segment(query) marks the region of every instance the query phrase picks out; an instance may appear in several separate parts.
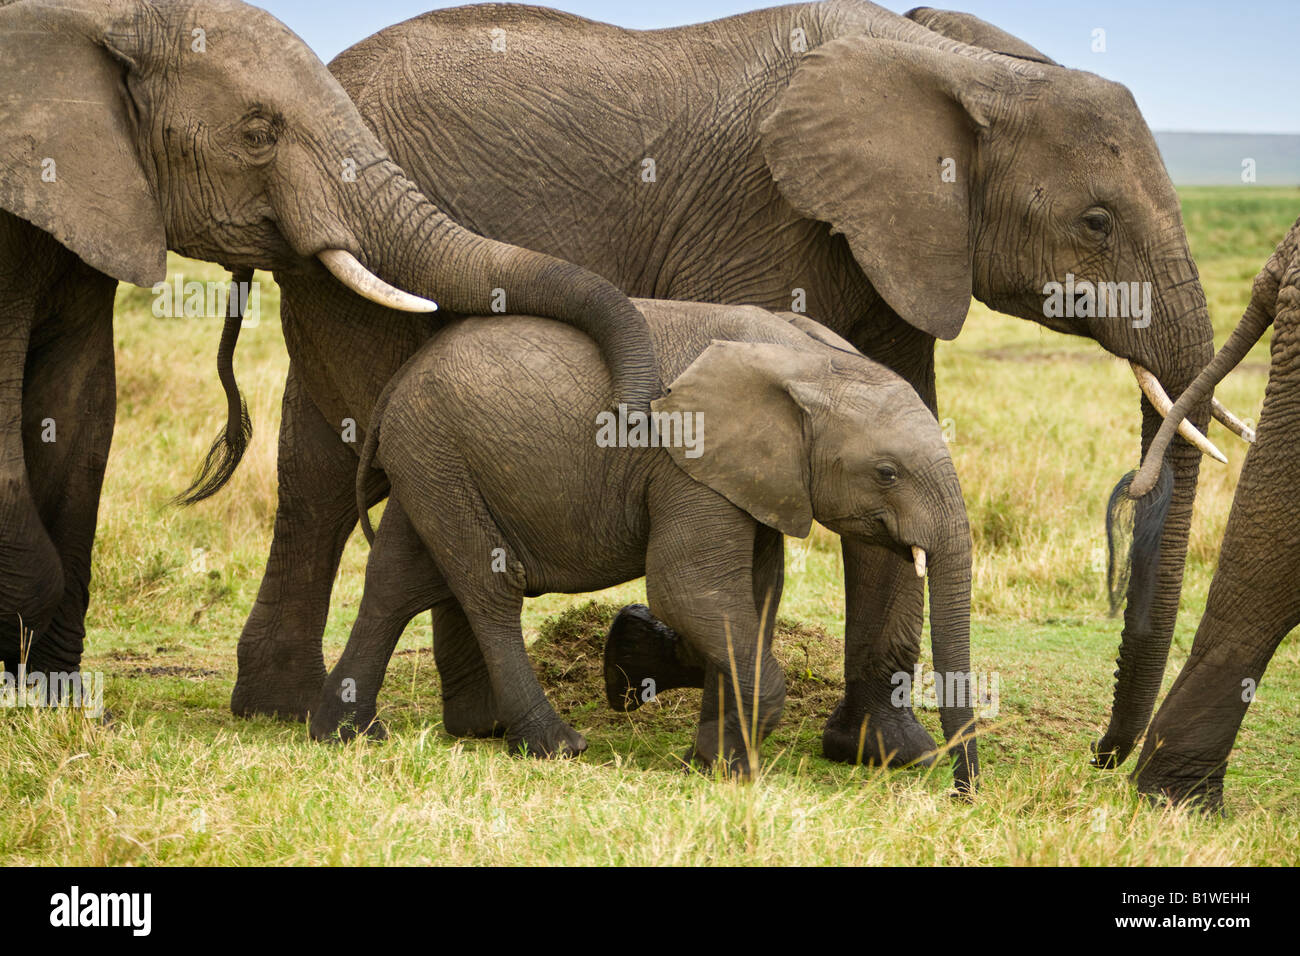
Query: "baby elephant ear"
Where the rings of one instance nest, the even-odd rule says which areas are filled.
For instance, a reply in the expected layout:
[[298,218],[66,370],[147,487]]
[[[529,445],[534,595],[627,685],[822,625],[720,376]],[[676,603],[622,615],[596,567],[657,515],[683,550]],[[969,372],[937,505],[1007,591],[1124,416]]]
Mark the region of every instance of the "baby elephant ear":
[[[679,467],[763,523],[794,537],[806,537],[813,521],[809,465],[812,430],[807,416],[813,406],[823,404],[831,372],[830,357],[820,350],[800,350],[784,345],[714,341],[669,387],[667,395],[651,403],[655,416],[681,414],[683,427],[689,421],[694,428],[695,444],[669,443],[668,450]],[[660,417],[659,435],[664,436],[673,419]]]
[[126,85],[128,67],[121,54],[109,51],[106,23],[99,23],[98,6],[0,2],[0,177],[0,207],[46,231],[91,266],[119,280],[146,286],[166,278],[166,239],[160,205],[147,178],[136,144],[138,119]]

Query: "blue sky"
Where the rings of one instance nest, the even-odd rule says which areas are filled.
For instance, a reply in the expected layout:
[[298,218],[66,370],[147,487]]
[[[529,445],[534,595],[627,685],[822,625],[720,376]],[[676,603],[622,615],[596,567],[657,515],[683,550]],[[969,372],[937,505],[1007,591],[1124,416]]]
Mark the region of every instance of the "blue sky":
[[[1129,86],[1152,129],[1221,132],[1300,133],[1300,85],[1296,82],[1300,56],[1300,2],[1296,0],[1192,0],[1149,2],[1142,0],[1097,0],[1065,4],[1055,0],[934,0],[930,5],[973,13],[1026,40],[1067,66],[1090,70]],[[460,5],[424,0],[264,0],[259,3],[303,37],[326,62],[351,44],[389,25],[438,7]],[[665,27],[703,21],[773,4],[755,0],[554,0],[544,5],[631,28]],[[1106,52],[1092,53],[1092,32],[1105,29]],[[881,4],[902,13],[922,0]]]

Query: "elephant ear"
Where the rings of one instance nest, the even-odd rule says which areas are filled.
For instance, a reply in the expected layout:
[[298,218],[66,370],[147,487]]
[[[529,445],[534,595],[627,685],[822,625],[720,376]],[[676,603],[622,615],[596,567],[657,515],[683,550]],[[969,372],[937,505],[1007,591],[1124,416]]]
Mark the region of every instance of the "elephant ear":
[[824,406],[831,365],[829,356],[784,345],[715,341],[668,387],[668,394],[651,403],[654,413],[695,413],[697,448],[671,443],[667,449],[685,473],[719,493],[763,523],[794,537],[806,537],[813,521],[809,464],[811,429],[806,418],[814,408]]
[[972,293],[971,191],[978,139],[988,135],[1015,70],[1035,70],[1026,63],[967,47],[945,49],[853,35],[825,43],[805,55],[759,130],[765,159],[782,195],[802,215],[829,223],[833,232],[843,233],[857,262],[889,306],[911,325],[941,339],[954,339],[963,325]]
[[905,17],[941,35],[964,44],[989,50],[993,52],[1050,65],[1059,65],[1053,60],[1022,40],[981,19],[970,14],[924,7],[918,7],[906,12]]
[[44,230],[94,268],[117,279],[145,286],[166,278],[166,237],[161,208],[137,150],[137,117],[126,86],[127,62],[108,45],[106,26],[97,22],[109,5],[66,6],[22,1],[0,6],[0,164],[0,207]]

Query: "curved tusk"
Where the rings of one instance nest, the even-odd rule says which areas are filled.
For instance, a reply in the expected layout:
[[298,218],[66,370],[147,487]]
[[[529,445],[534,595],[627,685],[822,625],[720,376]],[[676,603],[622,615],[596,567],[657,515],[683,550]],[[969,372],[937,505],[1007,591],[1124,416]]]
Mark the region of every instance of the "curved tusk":
[[435,312],[439,306],[433,301],[410,294],[392,286],[373,274],[350,253],[341,249],[326,249],[317,253],[317,257],[336,278],[355,293],[373,302],[393,309],[410,312]]
[[1256,436],[1255,431],[1223,405],[1217,398],[1211,398],[1211,408],[1213,417],[1228,429],[1248,443],[1254,443]]
[[921,548],[917,546],[911,547],[917,577],[925,578],[927,559],[926,552]]
[[[1152,372],[1135,362],[1129,362],[1141,390],[1162,417],[1166,419],[1174,403]],[[1187,420],[1179,422],[1178,432],[1181,436],[1203,453],[1222,463],[1227,463],[1227,457]]]

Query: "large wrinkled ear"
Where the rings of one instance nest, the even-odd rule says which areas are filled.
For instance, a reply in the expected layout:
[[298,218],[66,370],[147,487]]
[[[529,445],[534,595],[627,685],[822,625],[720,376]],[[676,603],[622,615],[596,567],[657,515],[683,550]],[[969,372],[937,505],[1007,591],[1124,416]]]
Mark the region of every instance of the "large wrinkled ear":
[[145,286],[166,278],[166,241],[162,212],[138,153],[134,107],[126,87],[127,61],[107,40],[109,3],[42,3],[21,0],[0,7],[0,197],[0,207],[47,231],[91,266],[117,279]]
[[1022,40],[981,19],[970,14],[924,7],[918,7],[906,12],[905,17],[939,34],[964,44],[983,48],[993,52],[1050,65],[1058,65],[1055,61]]
[[948,50],[854,35],[833,40],[805,54],[760,131],[765,158],[783,196],[803,215],[826,222],[846,237],[852,253],[877,291],[907,323],[939,338],[952,340],[962,328],[972,294],[971,189],[978,140],[987,136],[1013,64],[1027,71],[1038,67],[967,47]]
[[668,448],[678,466],[696,480],[712,488],[759,521],[792,536],[805,537],[814,519],[809,485],[810,397],[824,392],[831,370],[829,355],[780,345],[715,341],[670,385],[667,395],[651,403],[654,413],[682,413],[683,421],[693,421],[697,445],[669,441]]

